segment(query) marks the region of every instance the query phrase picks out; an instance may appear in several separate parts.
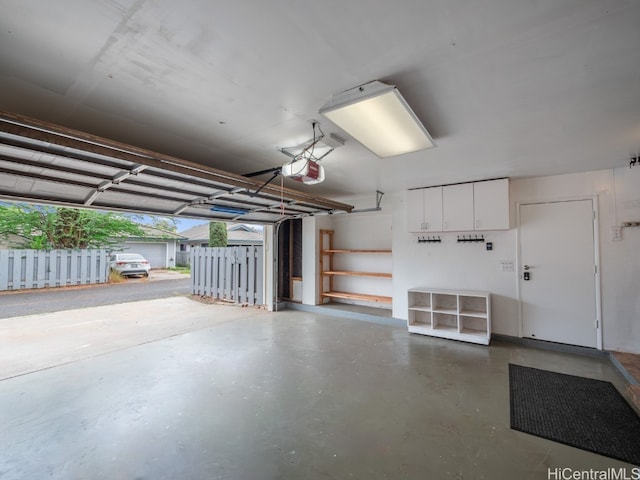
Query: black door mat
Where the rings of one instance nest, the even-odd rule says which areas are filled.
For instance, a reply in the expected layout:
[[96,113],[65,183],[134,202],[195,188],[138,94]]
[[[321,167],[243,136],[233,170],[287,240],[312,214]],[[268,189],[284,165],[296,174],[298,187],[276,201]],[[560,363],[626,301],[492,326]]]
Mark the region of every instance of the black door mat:
[[510,411],[511,428],[520,431],[558,442],[636,465],[640,465],[640,419],[633,409],[610,382],[547,371],[509,363]]

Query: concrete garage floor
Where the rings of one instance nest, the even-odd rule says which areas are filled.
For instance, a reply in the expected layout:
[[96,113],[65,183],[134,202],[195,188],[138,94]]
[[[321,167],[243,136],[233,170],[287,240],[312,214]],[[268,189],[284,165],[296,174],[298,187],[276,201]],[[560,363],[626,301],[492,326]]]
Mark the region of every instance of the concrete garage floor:
[[[298,311],[271,313],[253,309],[201,304],[184,297],[127,304],[124,310],[102,307],[66,312],[67,317],[86,320],[66,327],[56,314],[11,319],[13,336],[0,337],[3,355],[0,400],[0,479],[305,479],[348,478],[365,479],[432,478],[547,479],[548,468],[569,467],[589,470],[630,465],[509,429],[508,362],[608,380],[624,391],[625,382],[608,360],[540,350],[499,342],[486,347],[407,334],[405,329]],[[18,323],[23,322],[34,338],[39,324],[48,326],[31,347],[16,348],[6,357],[3,350],[21,341]],[[58,354],[38,356],[45,339]],[[107,327],[113,321],[123,329],[124,336]],[[55,359],[66,352],[64,363]]]

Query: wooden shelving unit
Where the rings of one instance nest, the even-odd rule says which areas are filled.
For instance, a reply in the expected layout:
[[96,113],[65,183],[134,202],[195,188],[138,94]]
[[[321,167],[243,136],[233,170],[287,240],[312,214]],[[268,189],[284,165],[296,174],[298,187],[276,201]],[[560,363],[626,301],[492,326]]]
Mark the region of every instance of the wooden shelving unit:
[[[321,284],[321,294],[322,298],[336,298],[388,304],[392,304],[392,297],[388,296],[351,292],[335,291],[334,286],[333,277],[340,276],[366,277],[375,278],[384,278],[388,279],[392,278],[392,274],[388,272],[353,271],[339,270],[334,269],[334,255],[339,254],[355,254],[364,255],[391,254],[391,250],[381,249],[334,249],[333,240],[334,231],[324,229],[320,231],[319,247],[320,251],[320,263],[322,279]],[[325,283],[325,277],[329,279]]]
[[326,271],[321,273],[322,275],[327,276],[335,275],[350,276],[373,277],[384,278],[392,278],[392,274],[390,273],[369,272],[349,271]]

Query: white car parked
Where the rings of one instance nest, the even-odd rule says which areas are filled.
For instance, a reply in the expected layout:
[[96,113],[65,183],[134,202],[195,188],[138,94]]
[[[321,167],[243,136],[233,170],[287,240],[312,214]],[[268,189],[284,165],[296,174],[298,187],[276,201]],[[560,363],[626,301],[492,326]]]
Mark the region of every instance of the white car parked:
[[139,275],[149,276],[150,268],[151,270],[150,264],[142,255],[134,253],[115,253],[110,256],[110,266],[111,270],[116,272],[122,276]]

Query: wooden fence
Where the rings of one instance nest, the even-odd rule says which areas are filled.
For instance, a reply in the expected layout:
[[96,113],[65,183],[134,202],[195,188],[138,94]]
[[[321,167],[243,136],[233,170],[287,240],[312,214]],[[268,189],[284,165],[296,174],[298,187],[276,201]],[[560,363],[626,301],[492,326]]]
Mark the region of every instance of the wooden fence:
[[196,247],[191,248],[191,274],[192,294],[212,297],[240,303],[252,304],[263,304],[263,246],[251,246],[249,247],[228,247],[224,248]]
[[184,251],[177,251],[176,254],[176,266],[190,266],[190,252]]
[[29,250],[15,249],[13,250],[0,250],[0,291],[10,290],[31,289],[102,283],[108,282],[108,273],[109,267],[107,250]]

